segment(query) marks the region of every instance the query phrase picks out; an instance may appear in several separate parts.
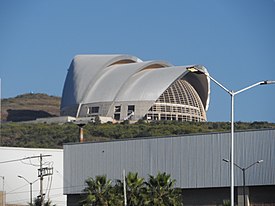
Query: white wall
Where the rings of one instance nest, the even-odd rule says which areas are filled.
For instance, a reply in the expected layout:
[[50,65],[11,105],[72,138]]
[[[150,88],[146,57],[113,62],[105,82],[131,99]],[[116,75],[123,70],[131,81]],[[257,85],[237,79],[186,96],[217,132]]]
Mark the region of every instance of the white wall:
[[[39,158],[35,158],[18,161],[3,163],[3,162],[7,161],[20,159],[33,156],[46,155],[51,155],[51,156],[43,158],[43,167],[53,167],[53,176],[44,176],[43,187],[43,192],[46,193],[46,199],[48,199],[48,194],[51,202],[60,206],[66,205],[66,196],[63,195],[63,149],[45,149],[41,148],[37,149],[28,148],[0,147],[0,176],[4,176],[4,188],[6,192],[6,204],[25,204],[30,201],[30,184],[23,179],[18,177],[18,174],[26,178],[29,182],[33,182],[38,179],[38,174],[39,162]],[[40,194],[40,181],[38,180],[33,185],[33,199]],[[0,191],[4,190],[3,189],[3,178],[0,178]]]

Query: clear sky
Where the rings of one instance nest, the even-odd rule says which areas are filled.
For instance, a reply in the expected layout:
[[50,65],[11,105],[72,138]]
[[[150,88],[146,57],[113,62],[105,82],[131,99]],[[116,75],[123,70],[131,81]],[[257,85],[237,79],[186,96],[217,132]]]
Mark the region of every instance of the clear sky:
[[[141,0],[137,1],[123,0],[112,1],[104,0],[48,0],[44,1],[34,0],[1,0],[0,5],[0,74],[2,85],[2,98],[13,97],[21,94],[30,92],[61,96],[67,70],[73,57],[78,54],[128,54],[136,56],[143,60],[164,60],[176,65],[202,64],[206,67],[211,75],[229,89],[236,91],[259,81],[270,79],[275,80],[275,0],[177,0],[171,1],[157,0]],[[235,107],[235,120],[248,122],[259,121],[275,122],[275,85],[257,87],[236,96]],[[212,82],[210,106],[207,115],[209,121],[230,121],[230,96]]]

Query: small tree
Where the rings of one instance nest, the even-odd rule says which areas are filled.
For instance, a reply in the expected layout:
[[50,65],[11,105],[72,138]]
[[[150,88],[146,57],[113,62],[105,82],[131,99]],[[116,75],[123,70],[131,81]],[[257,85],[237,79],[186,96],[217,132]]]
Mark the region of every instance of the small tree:
[[[36,198],[35,197],[34,202],[33,204],[29,203],[27,204],[30,206],[41,206],[41,198]],[[56,206],[56,204],[51,204],[53,203],[49,200],[46,201],[45,200],[43,206]]]
[[98,116],[96,116],[94,122],[95,125],[100,125],[101,123],[100,117]]
[[144,205],[153,206],[178,206],[182,205],[182,202],[181,193],[179,189],[174,188],[175,180],[171,180],[171,179],[170,175],[165,173],[158,173],[156,177],[149,175],[149,180],[147,184],[147,197]]

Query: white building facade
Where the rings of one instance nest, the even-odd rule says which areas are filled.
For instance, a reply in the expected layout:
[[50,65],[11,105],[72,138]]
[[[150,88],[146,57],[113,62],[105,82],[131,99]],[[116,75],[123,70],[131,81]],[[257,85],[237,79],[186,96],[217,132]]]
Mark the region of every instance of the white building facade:
[[63,193],[63,150],[61,149],[28,148],[6,147],[0,147],[0,176],[4,178],[0,178],[0,191],[4,191],[5,197],[2,204],[7,205],[27,205],[30,201],[30,183],[32,183],[32,195],[33,199],[40,195],[40,190],[41,192],[39,173],[38,169],[40,169],[40,155],[42,155],[42,168],[50,168],[48,175],[43,176],[42,191],[46,200],[50,199],[52,203],[60,206],[62,205],[66,205],[66,197]]
[[[64,85],[61,103],[61,116],[88,117],[103,116],[110,117],[117,121],[130,120],[136,121],[140,119],[153,120],[201,121],[207,121],[206,112],[208,108],[210,91],[209,80],[207,76],[195,74],[187,71],[190,66],[175,66],[167,62],[155,60],[151,61],[143,61],[136,57],[128,55],[77,55],[72,61],[68,71]],[[206,68],[202,67],[206,72]]]

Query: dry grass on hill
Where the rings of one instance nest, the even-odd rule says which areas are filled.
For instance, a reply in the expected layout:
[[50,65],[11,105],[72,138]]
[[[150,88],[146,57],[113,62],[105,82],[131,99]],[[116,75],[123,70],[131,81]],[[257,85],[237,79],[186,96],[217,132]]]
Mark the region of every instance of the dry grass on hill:
[[48,117],[59,116],[60,110],[60,97],[52,96],[45,94],[36,93],[38,94],[27,93],[29,94],[24,94],[11,98],[2,99],[2,109],[1,113],[2,113],[1,117],[3,122],[8,121],[23,121],[37,119],[35,118]]

